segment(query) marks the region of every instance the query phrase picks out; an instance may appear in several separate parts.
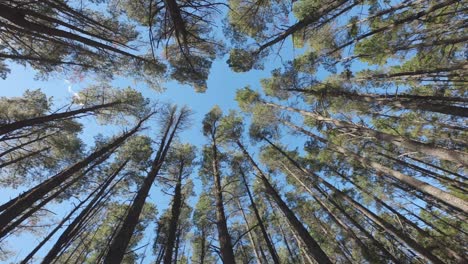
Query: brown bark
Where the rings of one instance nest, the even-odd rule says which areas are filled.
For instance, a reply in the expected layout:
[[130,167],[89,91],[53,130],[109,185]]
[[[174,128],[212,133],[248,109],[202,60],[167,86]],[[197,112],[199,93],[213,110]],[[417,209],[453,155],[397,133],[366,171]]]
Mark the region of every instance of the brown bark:
[[218,234],[220,246],[220,251],[222,258],[223,264],[235,264],[235,259],[234,255],[233,248],[227,225],[227,221],[224,210],[222,188],[221,181],[221,177],[219,169],[218,150],[217,148],[215,135],[213,132],[212,137],[212,144],[211,148],[213,157],[212,158],[212,167],[214,179],[215,187],[215,200],[217,224]]
[[171,143],[176,133],[185,113],[182,112],[177,116],[175,107],[171,112],[171,113],[157,153],[150,170],[140,188],[124,219],[122,226],[118,230],[117,235],[113,238],[108,252],[104,259],[103,263],[108,264],[120,263],[122,260],[127,250],[128,245],[133,234],[147,197],[154,181],[165,159]]
[[374,169],[386,175],[388,175],[408,185],[421,192],[431,196],[446,204],[463,212],[468,213],[468,203],[461,199],[449,193],[417,179],[404,174],[364,157],[344,148],[330,143],[325,139],[318,136],[304,129],[284,120],[284,124],[304,134],[327,144],[331,149],[351,158],[360,163],[362,166]]
[[78,162],[50,178],[13,199],[1,206],[2,212],[0,215],[0,227],[4,227],[11,221],[18,216],[33,204],[40,199],[78,172],[86,167],[94,161],[107,154],[112,150],[118,147],[139,130],[144,121],[145,121],[151,116],[148,116],[137,124],[133,129],[117,138],[112,142],[98,150],[94,152],[86,158]]
[[276,250],[269,237],[266,229],[257,207],[255,203],[251,192],[247,182],[246,177],[241,168],[239,171],[242,177],[243,182],[247,192],[248,196],[259,226],[261,230],[262,234],[271,256],[272,256],[273,262],[273,263],[278,264],[280,263]]
[[[166,248],[164,257],[163,262],[165,264],[171,264],[173,257],[173,251],[175,243],[180,213],[183,200],[182,195],[182,175],[179,174],[175,188],[174,192],[174,196],[171,209],[171,218],[169,223],[168,236],[166,243]],[[180,172],[182,172],[183,168],[180,168]]]
[[283,200],[279,194],[270,183],[268,179],[252,158],[243,145],[237,140],[237,145],[243,153],[260,177],[266,190],[266,193],[272,198],[288,220],[291,225],[297,233],[297,234],[305,244],[305,250],[319,263],[324,264],[331,263],[330,259],[320,247],[318,243],[312,237],[308,231],[294,213],[287,205]]
[[98,110],[112,107],[121,103],[122,102],[111,102],[113,103],[108,103],[100,105],[64,112],[60,113],[56,113],[49,115],[32,118],[18,121],[8,124],[4,125],[0,127],[0,136],[16,130],[37,125],[43,124],[45,123],[63,119],[76,116],[77,115],[95,111]]
[[306,175],[309,175],[313,177],[313,179],[322,184],[332,191],[340,198],[346,201],[354,208],[360,212],[365,216],[370,219],[386,232],[397,238],[400,242],[404,243],[420,254],[423,258],[436,264],[444,264],[439,258],[434,255],[427,249],[411,238],[369,210],[353,199],[313,172],[303,167],[292,158],[286,153],[275,145],[271,145],[279,152],[286,158],[287,158],[289,162]]
[[358,125],[348,122],[322,116],[315,113],[291,107],[284,106],[272,103],[264,102],[265,105],[277,108],[284,110],[291,111],[310,117],[318,121],[325,122],[347,130],[347,131],[358,132],[362,135],[370,136],[382,141],[390,143],[396,146],[404,148],[413,151],[421,152],[441,159],[450,161],[468,167],[468,154],[464,152],[438,147],[425,143],[406,138],[401,136],[397,136],[371,129],[367,127]]

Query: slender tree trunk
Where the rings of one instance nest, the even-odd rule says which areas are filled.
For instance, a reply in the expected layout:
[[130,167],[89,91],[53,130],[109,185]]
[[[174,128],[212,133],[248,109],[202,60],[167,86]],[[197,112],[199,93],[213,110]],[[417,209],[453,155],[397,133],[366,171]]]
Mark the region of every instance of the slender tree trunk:
[[356,161],[361,163],[363,166],[372,168],[382,173],[390,176],[414,188],[419,191],[429,195],[463,212],[468,213],[468,203],[461,199],[451,194],[433,186],[427,183],[394,170],[380,164],[357,154],[344,148],[330,143],[326,140],[306,130],[287,121],[283,121],[284,124],[308,136],[310,136],[324,143],[329,145],[331,149],[351,158]]
[[[173,251],[176,239],[176,235],[178,226],[179,219],[182,203],[182,176],[183,175],[179,174],[175,188],[171,211],[171,218],[169,223],[168,236],[166,243],[166,248],[164,258],[164,264],[172,264],[173,255]],[[183,168],[180,168],[181,172]]]
[[444,102],[468,102],[468,99],[460,97],[448,97],[426,96],[412,95],[408,94],[392,95],[368,94],[360,94],[353,92],[345,91],[337,89],[330,89],[321,91],[317,91],[310,89],[297,89],[285,89],[289,91],[299,92],[307,94],[311,94],[318,97],[338,97],[360,102],[372,103],[378,105],[386,105],[396,109],[409,109],[417,111],[420,110],[445,114],[463,117],[468,117],[468,109],[463,107],[446,104]]
[[241,212],[244,219],[245,227],[248,232],[247,234],[248,236],[253,249],[256,260],[258,264],[262,264],[260,256],[258,252],[258,247],[252,235],[251,228],[249,225],[247,218],[247,217],[242,206],[242,205],[239,200],[237,200],[237,204],[239,209]]
[[[310,15],[302,20],[299,21],[295,24],[291,26],[282,33],[277,36],[276,37],[260,46],[256,51],[257,54],[266,49],[274,45],[283,41],[290,36],[299,31],[309,26],[314,23],[318,22],[321,19],[327,15],[332,11],[337,9],[348,1],[340,0],[338,1],[332,1],[335,3],[330,3],[324,4],[322,8],[315,13]],[[357,5],[357,3],[345,8],[346,11]],[[333,16],[334,19],[337,16]],[[340,14],[345,11],[338,13]]]
[[368,255],[369,251],[367,247],[348,225],[345,224],[329,207],[329,206],[324,203],[312,190],[309,186],[305,183],[282,162],[282,166],[287,170],[290,175],[294,177],[294,178],[311,196],[327,213],[330,218],[347,233],[350,237],[359,247],[362,255],[366,257],[366,259],[371,259],[371,256]]
[[104,259],[104,264],[113,264],[121,262],[127,250],[128,245],[133,234],[147,197],[154,181],[163,163],[172,141],[178,129],[180,123],[185,113],[181,113],[177,116],[175,108],[172,108],[165,132],[161,141],[159,149],[153,162],[150,171],[141,186],[132,204],[129,209],[128,213],[125,217],[122,225],[119,229],[116,236],[112,241],[108,252]]
[[358,125],[343,121],[325,117],[315,113],[298,109],[297,108],[289,107],[267,102],[263,103],[268,106],[298,113],[312,118],[318,121],[325,122],[350,131],[355,131],[360,133],[360,135],[365,135],[370,136],[382,141],[390,143],[396,146],[419,152],[437,157],[441,159],[451,161],[457,164],[461,164],[468,167],[468,153],[448,149],[440,147],[436,147],[429,144],[405,138],[401,136],[397,136],[389,134]]
[[28,31],[43,34],[49,36],[54,36],[65,39],[76,41],[81,43],[87,46],[108,51],[111,51],[129,57],[141,59],[141,58],[117,48],[108,45],[70,32],[55,28],[49,27],[44,25],[29,21],[25,19],[25,13],[28,10],[16,9],[4,4],[0,4],[0,16],[15,25],[28,30]]
[[235,259],[230,235],[228,229],[227,224],[227,220],[225,214],[223,202],[223,198],[221,181],[221,177],[219,169],[218,151],[215,138],[213,134],[212,139],[212,167],[215,185],[215,200],[217,224],[218,234],[220,246],[220,251],[222,258],[223,264],[235,264]]
[[37,138],[24,143],[22,143],[11,148],[1,153],[0,154],[0,158],[6,155],[15,151],[23,148],[26,146],[36,142],[40,141],[49,137],[58,132],[54,132],[56,133],[47,134],[43,136],[38,136]]
[[198,264],[204,264],[205,261],[206,249],[205,245],[206,241],[206,236],[205,231],[203,228],[201,232],[202,233],[201,246],[200,259],[199,257],[200,263]]
[[430,252],[430,251],[384,220],[341,191],[328,182],[309,170],[304,168],[286,153],[281,149],[275,145],[271,145],[286,158],[298,169],[306,175],[312,176],[314,180],[316,180],[324,185],[329,189],[333,191],[338,197],[343,199],[347,201],[352,206],[359,211],[365,216],[370,219],[380,227],[388,233],[395,237],[400,241],[404,243],[413,249],[420,254],[423,258],[436,264],[444,264],[441,260]]
[[[373,256],[369,255],[371,253],[366,246],[361,240],[354,232],[351,228],[345,224],[338,218],[334,215],[331,209],[317,197],[313,193],[306,183],[302,181],[310,182],[310,180],[306,178],[302,179],[295,174],[287,165],[281,162],[283,168],[301,184],[313,197],[328,213],[335,222],[339,220],[339,223],[337,222],[345,231],[349,232],[351,236],[360,247],[363,253],[362,254],[367,258],[372,260]],[[340,206],[332,200],[328,199],[331,204],[340,211],[342,215],[362,232],[372,243],[376,248],[382,252],[387,260],[391,260],[395,263],[402,263],[397,259],[377,240],[360,224]],[[309,183],[313,185],[315,190],[321,193],[321,191],[316,184]],[[328,197],[329,196],[323,193],[324,197]],[[272,146],[275,144],[269,142]]]
[[144,121],[150,116],[140,121],[133,129],[117,138],[111,143],[94,152],[86,158],[81,161],[76,163],[68,168],[20,195],[1,206],[2,212],[0,215],[0,227],[4,227],[11,221],[18,216],[33,204],[55,188],[59,186],[68,179],[81,170],[86,167],[95,160],[105,155],[122,144],[139,130]]
[[239,171],[242,177],[243,182],[247,192],[248,196],[259,226],[261,230],[263,237],[266,243],[271,256],[272,256],[273,262],[273,263],[278,264],[280,263],[278,255],[275,248],[270,239],[267,232],[262,218],[254,201],[253,196],[248,185],[246,177],[241,168]]
[[25,155],[18,157],[12,160],[6,161],[8,162],[2,163],[0,165],[0,169],[7,166],[20,162],[26,159],[40,154],[50,149],[50,147],[45,147],[38,150],[29,152]]
[[18,121],[8,124],[0,126],[0,135],[6,134],[16,130],[41,124],[54,121],[72,117],[83,114],[106,108],[110,108],[122,103],[120,102],[111,102],[113,103],[108,103],[100,105],[69,111],[60,113],[56,113],[49,115],[32,118]]
[[376,34],[390,30],[395,28],[400,25],[419,19],[427,15],[457,2],[456,0],[451,0],[449,1],[445,1],[434,5],[429,8],[425,11],[414,13],[404,18],[399,19],[392,22],[392,23],[379,28],[374,29],[351,40],[342,44],[326,54],[325,56],[328,56],[349,46],[361,40]]
[[271,184],[263,172],[258,166],[255,162],[242,144],[238,140],[236,143],[255,170],[259,175],[263,183],[267,193],[272,198],[288,220],[292,227],[296,230],[297,234],[305,244],[305,249],[308,253],[312,255],[317,262],[323,264],[331,263],[330,259],[320,247],[318,243],[314,240],[308,231],[290,208],[286,204],[278,193]]
[[[336,170],[333,171],[344,180],[349,182],[359,189],[361,191],[372,197],[374,200],[395,215],[396,215],[399,220],[410,226],[416,230],[420,234],[425,237],[429,239],[435,239],[432,235],[425,230],[420,228],[417,224],[406,217],[382,200],[366,190],[365,190],[351,179],[347,178]],[[436,247],[443,251],[448,251],[451,256],[459,263],[463,263],[468,262],[464,257],[454,251],[443,241],[437,240],[437,244]]]
[[468,180],[468,177],[455,172],[453,172],[451,171],[435,165],[424,161],[420,159],[414,157],[408,156],[408,158],[415,161],[438,170],[443,171],[447,173],[455,176],[459,178],[464,180]]
[[386,154],[378,152],[378,154],[386,158],[391,160],[404,167],[410,168],[421,173],[438,181],[448,185],[454,188],[456,188],[463,192],[467,192],[468,184],[459,181],[439,174],[437,173],[421,167],[414,164],[409,163],[403,160],[398,159],[390,156]]
[[127,164],[128,160],[124,162],[105,180],[95,196],[73,221],[72,223],[67,226],[67,227],[58,239],[54,245],[43,259],[41,263],[46,264],[51,263],[58,255],[66,243],[67,243],[76,235],[77,229],[103,196],[102,196],[106,190]]
[[[65,223],[69,220],[76,211],[88,201],[91,197],[95,196],[84,210],[93,204],[97,204],[93,201],[97,198],[101,198],[103,195],[102,190],[105,190],[114,178],[112,175],[108,180],[105,181],[92,192],[71,211],[62,220],[33,250],[21,261],[21,264],[25,264],[41,249],[44,244],[48,242],[53,235],[59,230],[60,230]],[[84,213],[80,213],[80,215],[76,218],[84,218],[80,216]],[[73,223],[66,228],[68,229]],[[115,185],[109,189],[113,189]],[[127,160],[124,165],[129,161]],[[118,169],[119,172],[122,169]],[[77,221],[75,219],[73,222]],[[67,231],[65,229],[64,233]],[[118,173],[113,175],[119,174]]]

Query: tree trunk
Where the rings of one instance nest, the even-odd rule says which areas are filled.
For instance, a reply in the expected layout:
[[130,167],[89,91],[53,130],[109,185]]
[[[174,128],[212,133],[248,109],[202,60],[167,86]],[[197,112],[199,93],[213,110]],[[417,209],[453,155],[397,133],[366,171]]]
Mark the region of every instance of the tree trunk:
[[0,215],[0,227],[4,227],[11,221],[18,216],[33,204],[55,188],[59,186],[68,179],[81,170],[86,167],[95,160],[107,154],[112,150],[118,147],[139,130],[144,121],[145,121],[151,116],[149,116],[142,120],[130,131],[117,138],[111,143],[94,152],[86,158],[81,161],[76,163],[68,168],[52,177],[13,199],[1,206],[2,212]]
[[[282,33],[277,36],[273,39],[263,44],[256,50],[256,54],[260,53],[264,50],[278,43],[283,41],[290,36],[299,31],[318,21],[323,18],[331,12],[347,2],[348,1],[341,0],[337,1],[333,1],[337,4],[328,3],[323,5],[323,8],[310,15],[302,20],[299,21],[295,24],[291,26]],[[348,10],[358,4],[356,3],[344,9]],[[335,15],[333,18],[337,17]],[[340,14],[345,11],[339,13]]]
[[228,231],[227,222],[224,210],[222,189],[221,180],[221,176],[219,171],[218,148],[217,150],[216,140],[213,134],[212,139],[212,167],[215,185],[215,201],[216,211],[217,225],[220,247],[220,253],[224,264],[235,264],[235,260],[231,238]]
[[112,240],[111,244],[103,263],[108,264],[120,263],[122,260],[127,250],[128,245],[133,234],[147,197],[154,181],[157,176],[172,142],[182,118],[182,113],[176,117],[176,110],[174,107],[171,111],[169,119],[161,141],[159,149],[153,162],[150,171],[141,186],[131,206],[130,207],[121,227],[119,229],[116,236]]
[[56,28],[49,27],[44,25],[29,21],[25,19],[25,14],[29,10],[23,10],[15,8],[9,6],[4,4],[0,4],[0,17],[1,17],[16,25],[29,31],[38,33],[50,36],[54,36],[65,39],[76,41],[81,43],[87,46],[114,52],[122,55],[134,58],[141,59],[139,57],[129,53],[122,50],[108,45],[94,40],[89,38]]
[[7,166],[11,165],[31,157],[35,156],[41,153],[50,149],[50,147],[44,147],[44,148],[34,151],[32,151],[27,154],[8,161],[0,164],[0,169]]
[[[360,247],[363,255],[368,259],[372,259],[374,257],[368,254],[372,253],[368,249],[366,245],[357,236],[351,228],[341,221],[338,217],[334,215],[332,210],[324,203],[319,198],[314,195],[312,191],[295,173],[291,171],[287,165],[282,162],[281,163],[285,170],[298,181],[301,183],[301,184],[312,196],[327,212],[331,217],[336,222],[347,232],[350,234],[353,239]],[[341,212],[346,218],[349,221],[361,231],[372,243],[376,248],[382,252],[387,260],[391,260],[395,263],[401,263],[377,240],[360,224],[340,206],[332,200],[328,199],[331,204]],[[314,187],[320,194],[321,192],[317,185],[311,183]],[[309,179],[305,178],[304,177],[304,181],[309,182]],[[277,146],[270,142],[269,142],[273,146]],[[325,197],[329,197],[327,195],[323,194]]]
[[97,190],[100,189],[95,196],[73,221],[71,224],[70,223],[60,236],[54,245],[43,259],[41,263],[46,264],[51,263],[58,255],[64,246],[69,240],[75,236],[78,230],[77,228],[81,225],[84,220],[92,210],[98,203],[98,201],[102,198],[104,193],[109,186],[112,182],[119,174],[121,172],[128,162],[128,160],[124,162],[109,176]]
[[77,115],[95,111],[100,109],[109,108],[122,103],[120,102],[111,102],[113,103],[108,103],[100,105],[70,111],[58,113],[56,113],[49,115],[32,118],[18,121],[1,126],[0,127],[0,136],[16,130],[23,128],[29,127],[46,123],[67,118],[73,117]]
[[321,91],[317,91],[310,89],[297,89],[285,89],[289,91],[299,92],[307,94],[311,94],[317,97],[339,97],[359,102],[372,103],[378,105],[389,106],[395,109],[409,109],[417,111],[420,110],[445,114],[463,117],[468,117],[468,109],[463,107],[446,104],[444,102],[468,102],[468,99],[460,97],[423,96],[407,94],[393,95],[367,94],[362,94],[336,89],[329,89]]
[[[173,255],[173,251],[176,239],[176,235],[178,226],[179,219],[182,203],[182,182],[181,175],[179,175],[175,188],[171,211],[171,218],[169,223],[168,236],[166,243],[166,248],[163,263],[166,264],[172,264]],[[182,167],[181,170],[182,172]]]
[[267,193],[276,203],[298,235],[305,244],[305,249],[308,253],[312,255],[317,262],[322,264],[331,264],[330,260],[320,247],[318,243],[314,240],[308,231],[294,213],[287,205],[283,200],[279,194],[270,183],[266,176],[265,176],[263,172],[257,165],[245,148],[238,140],[236,143],[255,170],[259,175],[263,183]]
[[418,152],[437,157],[441,159],[451,161],[457,164],[461,164],[468,167],[468,153],[448,149],[440,147],[436,147],[429,144],[405,138],[401,136],[396,136],[351,123],[331,118],[324,117],[318,114],[311,112],[267,102],[264,102],[265,105],[284,110],[291,111],[310,117],[316,120],[328,123],[347,130],[359,132],[363,135],[370,136],[382,141],[390,143],[396,146],[405,148],[409,150]]
[[259,226],[261,230],[263,237],[266,243],[271,256],[272,256],[273,262],[273,263],[278,264],[280,263],[278,255],[275,248],[272,243],[269,237],[257,207],[255,203],[251,192],[247,182],[246,177],[241,168],[239,171],[240,175],[241,174],[243,182],[247,192],[248,196]]
[[249,225],[247,218],[247,217],[242,206],[239,199],[238,201],[237,199],[237,204],[240,211],[244,219],[245,227],[248,232],[247,234],[248,236],[254,252],[255,257],[257,261],[257,264],[262,264],[260,256],[258,252],[258,248],[254,239],[252,235],[251,228]]
[[399,172],[357,154],[342,147],[330,143],[326,140],[306,130],[287,121],[283,121],[284,124],[306,135],[318,140],[323,143],[328,144],[331,149],[351,158],[356,161],[361,163],[364,167],[369,167],[384,174],[388,175],[412,187],[419,191],[429,195],[463,212],[468,213],[468,204],[462,199],[422,181]]
[[303,167],[293,159],[286,153],[281,149],[275,145],[271,145],[286,158],[299,170],[303,172],[306,175],[312,176],[314,180],[316,180],[320,183],[324,184],[327,188],[333,191],[338,197],[343,199],[347,201],[353,207],[375,223],[384,230],[419,253],[423,258],[434,263],[439,264],[444,264],[439,258],[434,255],[427,249],[411,238],[406,235],[378,216],[332,185],[313,172]]

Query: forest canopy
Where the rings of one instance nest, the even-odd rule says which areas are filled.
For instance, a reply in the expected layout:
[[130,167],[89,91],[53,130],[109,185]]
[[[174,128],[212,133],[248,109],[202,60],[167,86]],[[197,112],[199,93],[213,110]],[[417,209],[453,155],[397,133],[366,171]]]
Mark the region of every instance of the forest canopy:
[[[410,263],[468,263],[468,122],[467,57],[468,51],[467,2],[458,0],[322,0],[138,0],[6,0],[0,2],[0,216],[0,263],[84,263],[243,264]],[[55,84],[57,80],[67,80],[68,94]],[[19,87],[26,82],[33,87]]]

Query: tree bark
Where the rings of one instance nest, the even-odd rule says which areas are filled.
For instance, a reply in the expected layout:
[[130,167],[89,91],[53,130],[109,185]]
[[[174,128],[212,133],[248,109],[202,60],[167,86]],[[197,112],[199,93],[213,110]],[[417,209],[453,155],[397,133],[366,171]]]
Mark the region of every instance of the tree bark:
[[342,147],[330,143],[325,139],[318,136],[306,130],[287,121],[283,121],[283,123],[292,128],[323,143],[328,144],[331,149],[351,158],[356,161],[361,163],[365,167],[369,167],[392,177],[410,186],[419,191],[429,195],[448,205],[465,213],[468,213],[468,203],[461,199],[451,194],[433,186],[427,183],[394,170],[355,153]]
[[107,154],[112,150],[118,147],[139,130],[144,121],[145,121],[151,116],[148,116],[137,124],[133,129],[117,138],[111,143],[94,152],[86,158],[78,162],[66,169],[20,195],[1,206],[2,212],[0,215],[0,227],[4,227],[11,221],[18,216],[33,204],[55,188],[59,186],[64,182],[82,169],[86,167],[95,160]]
[[215,200],[217,224],[218,234],[220,246],[220,251],[222,258],[223,264],[235,264],[235,259],[234,255],[233,248],[227,225],[227,221],[224,210],[222,188],[221,181],[221,177],[219,169],[218,151],[215,136],[213,133],[212,138],[212,144],[211,148],[213,157],[212,158],[212,167],[214,179],[215,187]]
[[238,140],[236,143],[243,153],[260,177],[264,185],[267,194],[272,198],[288,220],[291,225],[297,233],[297,234],[305,244],[305,249],[318,263],[325,264],[330,264],[332,263],[328,257],[325,253],[320,247],[318,243],[314,240],[308,231],[294,213],[287,205],[283,200],[279,194],[270,183],[265,175],[255,162],[242,144]]
[[122,225],[119,229],[116,236],[113,238],[108,252],[104,259],[103,263],[108,264],[113,264],[121,262],[127,250],[128,245],[133,234],[147,197],[154,181],[163,163],[172,141],[177,131],[182,118],[182,113],[177,117],[175,107],[171,112],[168,122],[161,141],[159,149],[153,162],[150,171],[141,186],[133,202],[128,211],[128,213],[125,217]]
[[239,171],[240,175],[241,174],[243,182],[247,192],[248,196],[259,226],[261,230],[263,237],[266,243],[271,256],[272,256],[273,262],[273,263],[278,264],[280,263],[279,258],[277,252],[270,239],[267,232],[264,224],[257,207],[255,203],[251,192],[247,182],[246,177],[241,168]]
[[439,258],[434,255],[427,249],[387,222],[369,210],[353,199],[313,172],[303,167],[291,157],[281,149],[275,145],[272,145],[275,149],[291,162],[291,164],[301,171],[306,175],[312,176],[314,180],[316,180],[321,183],[336,194],[340,198],[345,200],[358,211],[371,220],[388,233],[397,238],[400,242],[404,243],[420,254],[423,258],[436,264],[444,264]]
[[328,123],[347,130],[359,132],[363,135],[370,136],[382,141],[390,143],[396,146],[404,148],[413,151],[421,152],[430,155],[459,164],[461,164],[468,168],[468,153],[448,149],[440,147],[436,147],[429,144],[405,138],[406,137],[392,135],[348,122],[322,116],[315,113],[291,107],[284,106],[268,102],[264,102],[265,105],[284,110],[295,112],[322,122]]
[[[168,236],[166,243],[166,248],[164,257],[163,262],[165,264],[172,264],[173,255],[173,251],[176,239],[176,235],[178,226],[179,219],[182,203],[182,178],[181,180],[182,175],[179,174],[175,188],[174,192],[174,196],[171,209],[171,218],[169,223]],[[182,171],[182,168],[179,169]]]
[[16,130],[53,121],[59,120],[94,111],[115,106],[116,105],[121,104],[121,102],[111,102],[113,103],[108,103],[100,105],[69,111],[60,113],[56,113],[49,115],[32,118],[18,121],[8,124],[0,126],[0,136]]

